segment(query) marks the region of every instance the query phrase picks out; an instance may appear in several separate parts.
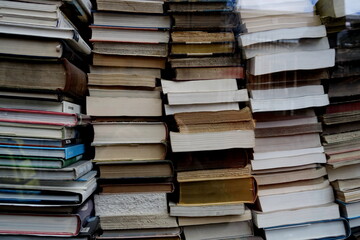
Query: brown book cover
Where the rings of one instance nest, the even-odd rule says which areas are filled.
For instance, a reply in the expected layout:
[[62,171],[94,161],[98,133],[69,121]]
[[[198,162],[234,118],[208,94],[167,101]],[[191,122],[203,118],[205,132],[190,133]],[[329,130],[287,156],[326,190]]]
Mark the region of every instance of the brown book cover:
[[202,80],[207,79],[205,80],[214,79],[229,79],[233,78],[240,79],[244,78],[244,71],[243,67],[210,67],[206,68],[177,68],[175,69],[175,73],[176,75],[175,80]]

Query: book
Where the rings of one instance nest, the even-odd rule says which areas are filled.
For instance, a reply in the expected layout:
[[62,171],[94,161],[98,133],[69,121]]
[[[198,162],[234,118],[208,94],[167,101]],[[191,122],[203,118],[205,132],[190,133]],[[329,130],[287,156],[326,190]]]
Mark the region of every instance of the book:
[[87,124],[89,120],[88,116],[81,114],[77,114],[61,112],[46,111],[38,110],[19,109],[7,108],[0,108],[0,121],[3,122],[13,123],[28,124],[56,125],[61,126],[76,127],[74,126]]
[[259,32],[278,29],[283,29],[300,27],[317,26],[321,25],[321,21],[319,16],[315,15],[305,14],[302,17],[300,14],[296,15],[285,14],[283,15],[278,15],[258,17],[254,19],[252,18],[248,18],[242,19],[242,23],[241,28],[244,33],[248,33]]
[[239,104],[237,103],[216,103],[214,104],[201,104],[181,105],[176,105],[172,106],[172,105],[165,104],[164,109],[165,107],[165,114],[168,115],[173,115],[177,113],[181,113],[200,112],[207,112],[212,111],[214,112],[219,111],[236,110],[240,110]]
[[166,80],[162,79],[161,82],[162,87],[162,91],[166,94],[170,93],[195,92],[200,92],[198,93],[205,92],[228,91],[233,91],[238,89],[236,79],[216,79],[204,81],[198,80],[200,81],[174,81]]
[[112,11],[130,12],[139,13],[164,13],[164,11],[163,7],[164,3],[163,1],[154,1],[132,0],[118,0],[114,1],[104,0],[99,0],[97,3],[97,10]]
[[[3,59],[0,62],[1,87],[4,89],[18,89],[35,91],[39,92],[48,91],[57,93],[60,91],[71,95],[78,98],[84,97],[86,90],[86,74],[78,68],[65,59],[54,62],[14,61]],[[48,72],[52,72],[52,78],[50,82],[48,78]],[[8,70],[12,68],[12,72]]]
[[259,208],[263,213],[268,212],[300,208],[315,206],[326,204],[330,203],[334,201],[334,196],[332,191],[332,187],[329,185],[321,189],[312,190],[279,194],[264,196],[259,196],[257,202]]
[[[233,148],[233,149],[206,151],[187,152],[175,153],[171,154],[171,159],[172,159],[177,172],[185,171],[200,170],[212,169],[235,168],[243,168],[247,166],[251,153],[247,149],[237,148]],[[223,159],[219,162],[218,159]]]
[[108,72],[110,73],[89,73],[88,76],[88,86],[92,88],[96,87],[100,88],[101,87],[111,87],[113,88],[122,86],[123,87],[142,87],[155,88],[156,86],[156,77],[152,76],[133,74],[128,74],[114,73]]
[[170,35],[168,31],[159,31],[152,29],[143,29],[137,28],[133,29],[129,29],[129,27],[106,26],[100,25],[91,25],[92,32],[92,36],[91,41],[120,41],[125,42],[156,43],[165,43],[169,42]]
[[33,179],[44,180],[75,180],[89,172],[92,168],[92,163],[89,161],[82,160],[74,163],[69,166],[60,169],[42,168],[17,167],[0,166],[1,177],[4,178]]
[[178,13],[173,13],[172,15],[174,20],[173,29],[176,30],[203,30],[207,29],[220,30],[230,30],[237,27],[239,21],[237,13],[231,12],[208,12],[200,12]]
[[39,26],[30,25],[22,24],[16,24],[0,22],[0,33],[4,34],[19,35],[34,37],[40,37],[54,39],[61,39],[65,41],[72,47],[81,53],[89,55],[91,53],[91,49],[89,46],[81,36],[76,29],[72,28],[55,28]]
[[167,128],[165,123],[161,122],[100,122],[96,123],[93,123],[94,130],[94,134],[93,145],[115,144],[119,143],[126,144],[131,144],[133,143],[138,144],[143,143],[147,144],[152,143],[159,143],[166,142],[167,136]]
[[152,237],[162,239],[166,239],[179,240],[181,232],[180,228],[176,227],[177,228],[164,228],[144,229],[140,229],[118,230],[107,230],[103,231],[101,235],[96,238],[101,239],[107,239],[111,238],[114,239],[135,238],[150,238]]
[[[110,179],[111,183],[104,182],[100,180],[99,181],[99,193],[102,194],[128,193],[150,193],[163,192],[170,193],[174,192],[175,188],[173,183],[171,182],[162,182],[164,181],[157,182],[153,179],[149,180],[150,179],[146,179],[144,182],[124,183],[114,183],[114,179]],[[125,180],[128,181],[129,179]]]
[[98,66],[90,65],[90,71],[91,73],[102,74],[120,74],[126,76],[145,76],[155,78],[160,78],[161,76],[161,71],[160,69],[156,69],[140,67],[124,67]]
[[324,50],[329,49],[329,43],[327,37],[320,38],[309,38],[291,39],[279,40],[271,42],[267,42],[255,44],[245,47],[242,50],[243,54],[246,59],[250,59],[256,56],[266,55],[271,54],[281,53],[297,51],[311,51]]
[[139,160],[140,161],[121,161],[99,162],[97,163],[97,167],[98,167],[101,179],[131,179],[136,178],[134,179],[155,178],[169,178],[173,177],[173,167],[171,161],[167,160],[147,160],[143,161]]
[[205,217],[211,217],[231,215],[241,215],[245,213],[245,207],[243,203],[231,204],[212,205],[196,206],[191,206],[179,205],[172,202],[169,203],[170,211],[170,216],[185,217],[192,217],[196,218]]
[[167,43],[140,43],[136,42],[136,43],[129,42],[97,41],[93,40],[92,42],[93,48],[93,52],[99,54],[125,55],[141,56],[158,57],[167,57],[168,53],[168,48],[169,48]]
[[270,42],[285,39],[313,38],[317,38],[326,37],[326,30],[324,24],[319,26],[301,27],[297,28],[283,29],[278,29],[261,32],[250,33],[246,34],[241,34],[238,36],[238,40],[241,47],[245,47],[254,44],[266,42]]
[[357,170],[359,169],[360,165],[358,164],[351,164],[353,165],[349,165],[338,167],[339,168],[334,168],[330,166],[327,166],[327,169],[329,181],[344,180],[356,178],[358,177],[358,173]]
[[7,136],[0,136],[0,144],[3,145],[25,145],[30,146],[51,147],[62,147],[69,146],[69,145],[82,143],[82,139],[78,138],[65,139],[61,140],[52,139],[38,138],[34,138]]
[[335,1],[331,0],[325,1],[326,0],[321,0],[317,2],[316,6],[321,16],[328,16],[337,18],[342,17],[346,15],[357,14],[360,10],[360,5],[357,1],[351,0],[347,0]]
[[0,122],[0,130],[1,136],[10,136],[35,138],[54,139],[70,139],[78,137],[79,133],[77,129],[73,127],[69,127],[57,125],[48,125],[32,124],[28,124],[8,122]]
[[348,230],[348,226],[346,220],[341,218],[336,219],[332,219],[320,221],[303,223],[297,224],[293,224],[271,228],[266,228],[265,233],[266,239],[272,240],[273,239],[277,239],[280,237],[285,237],[287,238],[295,234],[301,239],[316,238],[320,239],[333,238],[345,238],[349,235]]
[[153,98],[160,99],[161,95],[160,89],[156,88],[152,90],[144,89],[145,90],[139,89],[140,90],[134,89],[128,89],[120,87],[119,88],[115,87],[99,86],[90,86],[88,87],[89,91],[89,96],[98,97],[132,97]]
[[352,179],[344,180],[338,180],[334,181],[331,183],[334,189],[338,191],[345,191],[354,189],[359,188],[360,184],[360,179],[356,178]]
[[[240,89],[242,90],[229,91],[225,91],[203,92],[171,92],[167,93],[166,97],[169,105],[178,105],[197,104],[218,103],[241,102],[245,102],[249,100],[248,93],[246,89]],[[201,80],[205,82],[206,84],[206,80]]]
[[[275,72],[287,71],[296,70],[303,70],[318,69],[332,67],[335,65],[335,51],[332,49],[326,49],[328,50],[308,51],[301,51],[285,53],[279,53],[260,56],[256,56],[250,59],[249,66],[249,70],[250,74],[257,75],[267,74]],[[320,61],[318,62],[311,61],[316,55]]]
[[360,215],[359,213],[360,209],[359,211],[360,202],[358,201],[347,203],[342,201],[338,201],[340,209],[342,216],[343,216],[347,218],[352,218],[357,217]]
[[[267,14],[274,14],[278,15],[280,13],[285,14],[283,13],[293,14],[306,13],[310,13],[314,11],[313,7],[313,3],[310,1],[305,0],[289,1],[288,0],[284,1],[276,1],[272,3],[270,3],[266,1],[259,0],[253,1],[245,0],[241,0],[238,5],[238,7],[240,11],[244,10],[248,10],[259,11],[262,13],[264,11],[270,12]],[[276,13],[271,13],[273,11]]]
[[[86,99],[87,103],[87,107],[86,111],[88,115],[93,116],[130,116],[157,117],[162,116],[162,103],[161,99],[151,98],[141,98],[119,97],[94,97],[88,96]],[[115,106],[118,105],[120,106],[115,109],[108,106]]]
[[252,173],[256,180],[258,185],[278,184],[281,183],[294,182],[298,181],[303,180],[313,179],[325,176],[327,173],[325,167],[317,166],[319,167],[313,167],[305,169],[280,172],[270,173],[257,173],[257,170]]
[[95,156],[93,161],[96,162],[110,161],[123,160],[161,160],[165,159],[167,148],[164,143],[158,143],[156,144],[121,144],[107,145],[109,144],[101,145],[97,145],[93,148],[95,148]]
[[93,53],[93,65],[97,66],[116,67],[129,67],[134,68],[132,67],[141,68],[147,68],[164,69],[165,67],[165,58],[159,57],[136,56],[120,55],[110,55]]
[[132,13],[108,11],[94,11],[93,14],[94,22],[93,20],[93,25],[119,27],[133,28],[150,29],[170,29],[171,25],[170,24],[170,17],[165,15],[154,14]]
[[52,60],[63,58],[67,59],[72,63],[80,68],[85,69],[84,64],[86,63],[87,57],[82,54],[77,52],[72,48],[64,41],[60,40],[55,40],[38,37],[26,37],[18,38],[17,35],[2,35],[0,38],[0,44],[1,42],[0,51],[1,55],[13,58],[38,59],[37,60],[41,59]]
[[200,57],[193,57],[173,58],[169,59],[169,62],[172,68],[191,67],[204,67],[225,66],[239,66],[241,63],[241,58],[236,56],[222,56]]
[[295,97],[290,99],[286,98],[263,99],[254,99],[250,98],[250,102],[253,113],[258,112],[280,111],[293,110],[302,109],[312,107],[319,107],[328,105],[329,103],[328,94],[323,94],[321,95]]
[[203,226],[209,224],[214,224],[229,223],[238,222],[251,221],[252,217],[251,216],[251,210],[247,209],[246,209],[244,214],[238,215],[217,216],[211,217],[178,217],[179,226],[183,227],[190,226]]
[[307,222],[318,221],[340,218],[339,206],[334,203],[327,203],[329,204],[320,205],[312,207],[298,208],[287,210],[282,210],[270,212],[253,211],[253,220],[255,225],[259,228],[266,228],[285,225],[294,224],[298,224]]
[[1,97],[0,100],[0,108],[7,108],[34,110],[44,111],[61,112],[75,114],[80,114],[81,112],[81,106],[78,104],[67,101],[63,101],[59,102],[42,100],[37,100],[17,98],[7,98]]
[[[245,175],[245,176],[219,177],[219,178],[207,176],[208,178],[193,179],[185,180],[177,178],[180,190],[179,205],[207,205],[233,203],[253,203],[256,198],[256,184],[254,178]],[[222,171],[230,174],[237,171],[224,170]],[[217,170],[206,170],[211,172]]]
[[4,155],[0,155],[0,165],[3,166],[23,167],[42,168],[61,168],[66,167],[82,159],[83,155],[81,154],[67,159],[61,158],[48,157],[28,156],[22,156]]
[[233,130],[231,131],[213,132],[191,133],[186,133],[170,132],[170,138],[172,150],[174,152],[204,151],[211,150],[217,150],[235,148],[250,148],[254,147],[255,143],[255,138],[253,130]]
[[29,156],[50,157],[68,159],[82,154],[85,152],[85,148],[84,144],[77,144],[75,145],[68,146],[61,148],[44,147],[28,146],[6,145],[0,145],[0,154],[3,155],[8,155]]
[[68,189],[59,187],[49,186],[40,186],[33,185],[25,187],[18,185],[14,185],[10,184],[5,189],[0,187],[0,204],[3,205],[22,206],[26,206],[37,207],[39,210],[43,207],[48,207],[55,206],[53,207],[64,206],[77,206],[85,202],[96,189],[97,185],[94,177],[93,180],[83,185],[87,187],[80,189]]
[[224,11],[232,11],[234,6],[225,1],[216,1],[218,2],[212,1],[198,1],[194,2],[176,1],[171,1],[173,2],[169,2],[169,12],[195,12]]
[[220,79],[229,79],[236,78],[240,79],[244,77],[244,71],[243,67],[213,67],[201,68],[197,68],[191,67],[193,68],[176,68],[175,71],[175,80],[179,81],[186,80],[199,80]]
[[203,240],[213,238],[220,238],[224,239],[229,238],[233,238],[240,239],[241,237],[252,236],[253,234],[253,230],[250,221],[242,221],[240,222],[225,223],[213,224],[209,224],[197,226],[185,226],[183,229],[186,239],[191,240]]
[[100,223],[103,230],[128,229],[166,228],[178,227],[175,217],[170,217],[167,211],[167,206],[166,193],[130,193],[124,194],[110,194],[96,195],[94,196],[95,206],[95,212],[100,218]]
[[79,232],[81,223],[79,215],[69,214],[62,214],[53,215],[49,214],[45,215],[46,214],[5,213],[1,213],[1,223],[0,232],[3,234],[23,234],[27,235],[30,234],[44,236],[76,236]]

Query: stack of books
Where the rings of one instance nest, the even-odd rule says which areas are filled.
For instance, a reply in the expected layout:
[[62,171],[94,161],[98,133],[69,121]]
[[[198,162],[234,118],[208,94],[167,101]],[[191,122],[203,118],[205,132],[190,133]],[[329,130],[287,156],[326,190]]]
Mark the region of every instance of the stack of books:
[[247,90],[241,87],[241,78],[243,78],[243,70],[240,57],[237,52],[234,32],[237,25],[236,15],[233,10],[234,2],[218,0],[213,2],[205,1],[169,1],[169,11],[174,19],[170,45],[170,62],[172,73],[166,76],[174,80],[161,80],[162,89],[166,103],[165,110],[170,128],[171,153],[170,157],[174,162],[177,175],[176,179],[178,188],[170,204],[170,215],[178,217],[178,223],[183,229],[184,236],[188,240],[223,239],[248,237],[253,235],[253,231],[250,210],[245,207],[244,203],[253,203],[256,198],[256,183],[250,173],[249,156],[254,145],[254,123],[250,110],[245,103],[249,100]]
[[168,134],[166,125],[162,120],[162,102],[157,81],[161,76],[161,70],[165,68],[168,49],[170,18],[164,14],[162,1],[126,1],[97,1],[97,10],[93,12],[94,22],[91,26],[92,31],[93,63],[90,69],[88,86],[90,95],[87,99],[87,114],[91,116],[94,129],[94,138],[92,144],[95,149],[94,161],[98,169],[99,175],[99,192],[95,197],[95,211],[100,219],[101,232],[97,239],[117,239],[128,238],[141,239],[145,237],[178,239],[180,234],[176,218],[168,216],[167,193],[174,191],[173,178],[173,166],[171,161],[166,160]]
[[322,165],[326,163],[326,159],[319,135],[322,129],[313,108],[328,105],[329,101],[320,80],[328,77],[327,68],[334,66],[335,58],[335,51],[329,47],[325,26],[321,25],[320,17],[314,14],[314,7],[310,0],[295,1],[281,1],[269,3],[259,0],[255,1],[243,0],[238,4],[241,21],[242,33],[238,36],[239,44],[247,61],[247,84],[250,95],[250,102],[256,123],[254,155],[251,163],[254,176],[258,184],[258,198],[253,213],[254,222],[257,228],[261,229],[267,239],[291,239],[294,235],[299,239],[334,237],[346,238],[347,234],[345,226],[346,222],[341,219],[338,205],[334,203],[334,196],[329,181],[326,177],[326,169]]
[[328,88],[328,93],[330,101],[330,105],[324,111],[322,118],[324,124],[323,141],[325,152],[328,156],[327,164],[329,179],[333,185],[337,200],[340,204],[343,217],[347,218],[354,234],[359,233],[360,219],[360,214],[357,210],[360,199],[358,194],[360,174],[356,170],[360,165],[360,158],[357,156],[360,151],[360,144],[357,136],[360,132],[359,121],[359,112],[360,96],[357,90],[360,85],[360,74],[358,65],[360,60],[359,53],[360,47],[359,43],[360,25],[360,6],[357,2],[351,1],[339,1],[335,2],[322,0],[317,3],[318,9],[327,28],[331,46],[336,52],[335,58],[336,62],[335,67],[331,69],[331,79],[324,81],[324,85]]
[[93,217],[93,203],[91,197],[97,186],[91,161],[86,160],[86,141],[82,132],[87,130],[88,117],[82,114],[81,105],[86,95],[86,58],[91,49],[85,42],[76,28],[66,15],[78,11],[79,15],[68,15],[80,25],[87,25],[90,15],[87,1],[74,1],[66,3],[61,1],[47,2],[34,0],[30,2],[16,1],[1,1],[0,38],[0,141],[0,232],[3,238],[24,239],[87,239],[95,228],[90,222],[97,224]]

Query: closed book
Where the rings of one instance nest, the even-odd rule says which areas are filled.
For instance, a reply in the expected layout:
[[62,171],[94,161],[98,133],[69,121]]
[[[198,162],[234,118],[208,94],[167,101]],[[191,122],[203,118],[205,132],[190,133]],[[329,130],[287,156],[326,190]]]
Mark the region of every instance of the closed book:
[[61,148],[42,147],[28,146],[6,145],[0,145],[0,154],[5,155],[31,156],[50,157],[60,158],[67,159],[83,154],[85,152],[85,148],[84,144],[75,144],[77,145],[73,145]]
[[165,68],[166,58],[162,57],[139,56],[123,55],[118,55],[100,54],[94,53],[93,56],[93,66],[119,67],[142,68],[159,69],[163,69]]
[[3,166],[25,167],[40,168],[63,168],[72,164],[82,159],[82,155],[78,155],[67,159],[61,158],[44,157],[32,156],[24,156],[4,155],[0,155],[0,165]]
[[[2,88],[11,89],[21,89],[25,91],[32,91],[43,92],[45,91],[56,92],[60,91],[71,95],[78,98],[84,97],[86,92],[86,74],[78,68],[65,59],[54,62],[50,61],[44,62],[16,61],[11,61],[3,59],[0,62],[0,71],[1,81],[0,83]],[[50,71],[52,75],[51,81],[49,81],[48,74]],[[12,72],[8,70],[12,68]]]
[[100,0],[98,1],[97,2],[97,10],[114,11],[121,12],[142,13],[164,13],[164,9],[163,8],[164,2],[162,1],[152,1],[130,0],[120,1],[114,2],[106,0]]
[[[180,194],[179,201],[179,205],[206,205],[232,203],[253,203],[255,200],[257,195],[256,182],[249,174],[246,174],[246,170],[236,169],[224,169],[220,170],[202,170],[190,172],[184,172],[178,173],[177,179],[179,183]],[[186,174],[191,174],[191,176],[182,176]]]
[[5,122],[0,122],[0,129],[1,135],[6,136],[10,136],[36,138],[55,139],[59,139],[59,140],[75,138],[79,136],[79,133],[77,129],[73,127],[60,126],[56,125],[31,124],[29,123],[25,124],[21,123]]
[[218,79],[229,79],[233,78],[242,79],[244,76],[244,69],[241,67],[209,67],[205,68],[176,68],[175,71],[175,80],[197,80]]
[[63,140],[59,139],[59,140],[54,139],[38,138],[22,137],[0,136],[0,145],[18,145],[22,146],[23,145],[29,146],[48,147],[62,147],[69,146],[69,145],[82,143],[82,140],[78,138],[63,139]]
[[92,168],[92,163],[89,161],[82,160],[64,168],[57,169],[49,168],[40,168],[18,167],[13,167],[1,166],[0,169],[1,177],[4,178],[32,179],[45,180],[74,180],[79,178],[89,172]]

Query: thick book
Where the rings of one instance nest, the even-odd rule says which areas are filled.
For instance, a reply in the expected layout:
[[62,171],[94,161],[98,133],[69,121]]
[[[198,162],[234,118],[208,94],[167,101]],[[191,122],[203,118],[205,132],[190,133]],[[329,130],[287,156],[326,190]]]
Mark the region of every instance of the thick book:
[[119,161],[99,162],[96,164],[99,170],[99,179],[143,179],[160,178],[164,179],[173,177],[174,172],[172,162],[168,160],[147,160],[143,161],[139,160],[140,161]]
[[68,166],[82,159],[83,155],[82,154],[67,159],[61,158],[49,157],[27,156],[2,155],[0,155],[0,165],[3,166],[23,167],[42,168],[63,168]]
[[[89,96],[86,98],[87,102],[87,114],[91,116],[122,116],[145,117],[158,117],[162,116],[162,103],[161,99],[151,98],[147,98],[115,97],[93,97]],[[112,108],[108,106],[119,106],[116,108]]]
[[45,168],[39,168],[19,167],[15,167],[1,166],[0,168],[1,178],[11,178],[26,179],[49,180],[74,180],[79,178],[89,172],[92,168],[92,164],[90,161],[82,160],[64,168],[59,169]]
[[90,120],[88,116],[82,114],[78,114],[59,112],[48,111],[36,110],[18,109],[8,108],[0,108],[0,122],[12,123],[27,124],[53,125],[57,126],[61,126],[74,127],[80,125],[87,124]]
[[135,13],[160,13],[160,14],[164,13],[164,2],[162,1],[152,1],[134,0],[114,1],[104,0],[100,0],[98,1],[97,2],[97,10],[112,11],[117,11]]
[[99,179],[98,183],[99,185],[99,194],[106,194],[129,193],[157,193],[161,192],[170,193],[174,192],[175,188],[174,183],[167,181],[162,181],[162,179],[158,180],[153,178],[151,179],[139,179],[139,181],[133,181],[135,182],[130,184],[129,179],[123,180],[126,182],[117,182],[118,180],[110,179],[104,179]]
[[192,217],[196,218],[205,217],[214,217],[218,216],[237,215],[241,215],[245,213],[245,204],[243,203],[231,204],[213,205],[197,206],[189,206],[179,205],[175,203],[171,202],[169,203],[170,211],[170,215],[172,216],[183,217]]
[[113,26],[95,25],[91,25],[92,32],[92,36],[91,41],[111,41],[115,42],[120,41],[120,42],[147,43],[168,43],[170,38],[168,31],[148,28],[143,29],[135,27],[127,27],[129,26],[123,27]]
[[74,145],[68,146],[61,148],[43,147],[29,146],[7,145],[0,145],[0,154],[5,155],[31,156],[48,157],[60,158],[67,159],[83,154],[85,152],[85,148],[84,144],[76,144]]
[[173,58],[169,59],[169,62],[172,68],[193,67],[205,67],[226,66],[240,66],[241,64],[241,58],[236,55],[234,56],[222,56],[200,57],[193,57]]
[[321,189],[303,191],[278,194],[263,196],[259,196],[256,203],[259,209],[263,212],[270,212],[274,211],[287,210],[297,208],[301,208],[321,205],[322,204],[326,204],[330,203],[334,201],[334,197],[332,188],[329,184],[328,186]]
[[257,195],[257,191],[255,179],[248,174],[250,168],[245,168],[243,169],[225,169],[203,170],[184,172],[179,172],[177,176],[177,180],[179,183],[179,205],[206,205],[219,204],[242,203],[253,203],[256,199]]
[[33,99],[13,98],[7,97],[1,97],[0,100],[0,108],[8,108],[33,110],[46,111],[59,112],[76,114],[80,114],[81,112],[81,106],[78,104],[67,101],[63,101],[59,102],[55,101],[37,100]]
[[261,32],[250,33],[246,34],[242,34],[238,36],[239,46],[245,47],[254,44],[265,42],[270,42],[285,39],[311,38],[315,38],[326,37],[326,29],[324,25],[319,26],[301,27],[297,28],[279,29],[272,30]]
[[225,1],[196,1],[192,2],[180,1],[169,1],[169,8],[168,12],[183,12],[181,13],[188,12],[216,12],[221,11],[225,12],[228,11],[232,11],[234,7],[232,3]]
[[[46,61],[42,62],[32,61],[13,61],[2,59],[0,63],[1,88],[6,89],[21,89],[25,91],[50,92],[63,92],[75,97],[80,98],[85,96],[87,83],[86,82],[86,74],[67,60],[63,59],[53,62]],[[51,71],[52,77],[50,82],[47,74]],[[8,70],[12,68],[12,72]]]
[[212,224],[208,224],[197,226],[185,226],[183,229],[186,239],[191,240],[204,240],[213,238],[222,239],[241,239],[244,237],[253,236],[253,229],[251,221],[239,221],[241,222],[224,223]]
[[[250,74],[257,75],[269,74],[271,73],[284,71],[303,70],[319,69],[331,67],[335,65],[335,49],[325,49],[327,50],[307,51],[297,51],[285,53],[278,53],[260,56],[255,56],[249,60],[249,69]],[[315,58],[320,61],[314,61]]]
[[251,148],[255,146],[255,137],[254,130],[230,130],[232,131],[214,132],[188,133],[170,132],[171,147],[173,152],[182,152],[199,151],[216,150],[236,148]]
[[1,22],[0,25],[0,33],[6,34],[17,35],[22,35],[32,37],[40,37],[54,39],[60,39],[66,41],[71,47],[75,49],[79,52],[88,55],[92,52],[90,47],[81,36],[76,29],[72,28],[57,28],[41,26],[36,26],[24,24],[16,24]]
[[103,230],[137,229],[160,228],[167,228],[178,227],[175,217],[168,216],[166,193],[124,193],[122,194],[103,194],[94,196],[95,204],[95,212],[100,218],[100,223]]
[[177,113],[185,113],[204,112],[208,112],[213,111],[211,112],[221,111],[240,110],[239,104],[237,102],[235,103],[225,103],[205,104],[201,104],[181,105],[171,105],[165,104],[164,109],[165,107],[165,114],[168,115],[173,115]]
[[111,26],[116,27],[114,26],[129,28],[152,29],[162,29],[160,30],[170,29],[171,26],[170,17],[166,15],[137,13],[116,12],[106,11],[94,11],[93,14],[94,21],[93,22],[94,25],[103,26]]
[[329,203],[325,204],[316,206],[294,209],[269,212],[253,211],[253,216],[254,224],[259,228],[266,228],[285,225],[292,224],[296,224],[314,221],[320,221],[330,219],[335,219],[340,217],[339,205],[335,203]]
[[[178,172],[182,171],[201,170],[211,169],[234,168],[243,168],[249,163],[249,159],[251,155],[250,151],[246,149],[240,148],[236,148],[232,149],[221,150],[207,151],[186,152],[178,153],[172,153],[171,158],[174,162],[175,167]],[[218,160],[221,159],[221,161]]]
[[93,148],[95,148],[95,156],[93,160],[95,162],[102,162],[128,160],[164,160],[167,152],[167,146],[163,143],[156,143],[154,144],[111,144],[97,145]]
[[55,139],[59,139],[61,140],[75,138],[79,136],[79,132],[76,128],[56,125],[27,124],[7,122],[0,122],[0,131],[2,136],[10,136],[36,138]]
[[330,219],[319,221],[312,221],[304,223],[295,224],[291,224],[270,228],[272,227],[264,229],[265,233],[266,239],[271,240],[275,240],[283,237],[287,238],[291,238],[294,234],[301,239],[346,239],[350,235],[348,222],[342,218],[338,218],[336,219]]
[[331,0],[319,0],[316,5],[316,7],[321,15],[324,16],[328,16],[337,18],[345,16],[345,15],[358,14],[360,10],[360,5],[358,1],[350,0],[337,0],[339,1]]
[[193,67],[191,68],[176,68],[175,71],[175,80],[181,81],[184,80],[199,80],[220,79],[240,79],[244,78],[244,68],[242,67],[204,67],[206,68],[200,67]]
[[172,227],[174,228],[160,228],[140,229],[118,230],[106,230],[101,233],[101,235],[96,237],[96,239],[102,240],[111,239],[136,239],[141,239],[146,238],[144,239],[152,238],[168,240],[181,240],[180,236],[181,232],[180,228],[176,227]]
[[119,143],[124,144],[138,144],[143,143],[145,144],[166,142],[167,136],[167,127],[165,123],[161,122],[100,122],[96,123],[93,123],[94,131],[94,139],[92,145],[117,144]]
[[166,58],[162,57],[137,56],[125,55],[116,55],[102,54],[94,53],[93,56],[93,65],[95,66],[114,67],[119,67],[140,68],[161,69],[165,69]]

